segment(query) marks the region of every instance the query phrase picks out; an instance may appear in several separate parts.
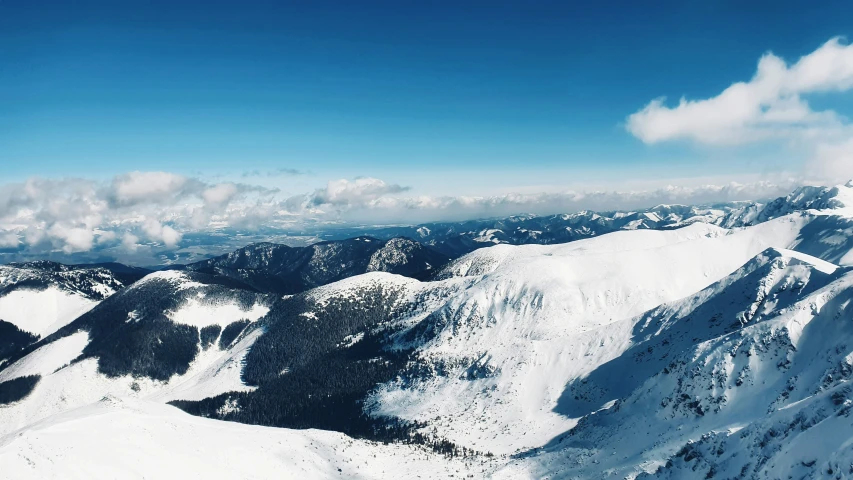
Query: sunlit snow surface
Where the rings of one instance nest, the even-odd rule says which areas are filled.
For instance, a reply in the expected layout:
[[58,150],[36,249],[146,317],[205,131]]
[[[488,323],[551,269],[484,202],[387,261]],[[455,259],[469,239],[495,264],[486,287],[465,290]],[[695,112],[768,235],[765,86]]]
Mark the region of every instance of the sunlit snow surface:
[[170,312],[168,316],[172,321],[201,328],[210,325],[217,325],[224,327],[236,320],[244,319],[254,322],[269,312],[269,307],[256,304],[250,310],[245,310],[235,303],[213,303],[205,302],[200,298],[198,299],[190,299],[176,311]]
[[99,302],[75,293],[70,293],[55,287],[51,287],[44,290],[16,290],[0,297],[0,318],[15,325],[22,330],[30,332],[42,337],[50,334],[72,321],[95,306]]
[[302,479],[354,478],[359,479],[460,478],[474,472],[480,476],[486,467],[482,462],[451,461],[423,449],[398,445],[388,445],[349,438],[342,434],[316,430],[289,430],[228,423],[193,417],[173,407],[145,401],[107,396],[89,406],[60,414],[37,423],[18,433],[0,438],[0,477],[12,479],[86,479],[149,478],[162,479],[181,478],[264,479],[269,478]]
[[16,266],[0,265],[0,319],[13,324],[20,329],[42,337],[49,335],[91,309],[103,299],[113,294],[123,286],[109,271],[99,268],[88,269],[71,267],[47,262],[43,265],[34,264],[25,264]]

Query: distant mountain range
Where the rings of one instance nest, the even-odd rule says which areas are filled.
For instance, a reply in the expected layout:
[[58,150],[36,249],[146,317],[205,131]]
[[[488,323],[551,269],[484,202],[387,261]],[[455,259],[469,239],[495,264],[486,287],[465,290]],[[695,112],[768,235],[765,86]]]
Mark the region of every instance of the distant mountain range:
[[549,245],[569,242],[624,230],[662,230],[682,227],[695,223],[704,223],[733,228],[749,226],[797,211],[838,207],[849,185],[830,187],[805,186],[797,189],[789,195],[767,202],[742,202],[724,203],[705,206],[663,205],[636,211],[581,212],[542,216],[532,215],[519,215],[502,218],[474,220],[461,222],[438,222],[409,226],[377,227],[343,230],[333,235],[344,235],[360,232],[382,239],[402,236],[411,238],[451,258],[456,258],[480,248],[498,244],[522,245],[531,244]]

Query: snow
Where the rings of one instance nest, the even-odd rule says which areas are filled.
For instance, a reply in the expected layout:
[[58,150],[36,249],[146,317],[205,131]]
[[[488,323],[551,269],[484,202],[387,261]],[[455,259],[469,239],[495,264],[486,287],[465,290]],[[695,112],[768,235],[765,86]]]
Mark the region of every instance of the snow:
[[[384,384],[372,398],[376,415],[391,415],[410,420],[427,421],[449,440],[486,452],[508,454],[542,445],[573,426],[578,420],[553,412],[566,384],[621,354],[631,344],[632,318],[665,302],[673,301],[702,289],[735,270],[768,247],[787,247],[797,242],[800,232],[812,217],[792,215],[744,229],[730,230],[702,223],[667,231],[643,230],[619,232],[561,245],[496,246],[472,252],[445,269],[445,275],[476,276],[475,284],[434,307],[448,327],[418,351],[425,362],[461,362],[461,373],[424,379],[413,386],[405,382]],[[471,381],[459,378],[463,370],[487,353],[494,376]],[[525,432],[511,436],[506,432]]]
[[851,250],[851,251],[844,255],[841,259],[839,263],[842,265],[848,266],[853,265],[853,250]]
[[203,288],[207,285],[191,280],[188,275],[184,272],[176,270],[165,270],[152,273],[146,276],[131,286],[130,288],[136,288],[141,286],[150,281],[157,280],[162,280],[171,283],[178,290],[184,290],[194,288]]
[[255,387],[246,386],[241,379],[241,375],[244,358],[253,344],[264,332],[260,329],[256,329],[242,337],[240,341],[233,347],[225,352],[214,346],[200,353],[185,374],[170,380],[170,386],[148,396],[146,398],[163,402],[175,400],[200,400],[228,392],[252,391]]
[[166,314],[174,322],[202,328],[211,325],[218,325],[223,328],[237,320],[245,319],[254,322],[269,312],[269,307],[259,304],[254,304],[250,310],[243,310],[236,302],[217,302],[205,301],[201,298],[189,298],[180,308],[175,311]]
[[[692,296],[658,308],[633,320],[633,349],[567,389],[570,394],[595,393],[599,388],[624,390],[618,394],[618,408],[587,414],[570,435],[560,435],[540,452],[524,456],[497,471],[494,478],[589,478],[605,472],[622,479],[645,475],[656,478],[785,478],[794,472],[796,478],[826,478],[829,472],[846,472],[853,459],[850,411],[852,405],[849,360],[853,328],[848,320],[853,294],[853,274],[832,275],[781,252],[769,250],[720,282]],[[745,306],[752,314],[747,323],[734,330],[713,320],[734,321],[732,313]],[[614,376],[623,372],[631,376]]]
[[364,332],[359,332],[358,334],[352,335],[345,337],[343,341],[337,346],[340,348],[347,348],[351,347],[360,341],[364,339]]
[[334,297],[354,298],[361,292],[366,289],[379,287],[388,289],[403,290],[416,290],[421,288],[422,284],[418,281],[411,278],[385,272],[370,272],[363,274],[347,278],[334,283],[316,288],[307,293],[311,299],[320,303],[325,302]]
[[87,334],[81,332],[43,347],[20,360],[1,373],[12,378],[33,372],[41,373],[43,377],[25,400],[17,403],[0,407],[0,436],[33,422],[70,409],[80,407],[96,401],[104,395],[143,398],[164,402],[180,399],[185,400],[198,400],[233,391],[249,391],[254,388],[247,386],[241,381],[242,362],[252,345],[263,332],[258,328],[243,336],[230,350],[223,351],[214,345],[196,357],[185,374],[174,376],[165,382],[130,376],[108,377],[98,371],[97,359],[91,358],[55,370],[78,356],[84,347],[82,339],[88,339]]
[[444,478],[466,476],[468,471],[481,471],[484,467],[478,464],[469,466],[458,460],[450,461],[419,448],[401,445],[384,445],[350,438],[338,433],[313,430],[291,430],[260,427],[193,417],[173,407],[140,400],[107,396],[94,404],[45,419],[20,432],[0,438],[0,463],[3,477],[21,480],[50,478],[81,479],[201,478],[205,479],[262,478],[326,479],[332,478],[385,479],[412,478]]
[[43,346],[37,349],[25,358],[17,361],[0,372],[0,383],[19,377],[34,375],[46,376],[66,365],[82,354],[83,350],[89,342],[88,333],[82,331]]
[[494,236],[499,233],[504,233],[498,229],[487,229],[480,232],[477,237],[473,238],[473,242],[484,243],[493,243],[497,244],[500,243],[500,239]]
[[776,249],[783,255],[788,256],[805,262],[813,266],[820,271],[829,274],[834,273],[838,268],[838,266],[820,259],[813,256],[787,249]]
[[72,321],[98,304],[99,302],[75,293],[71,293],[54,286],[41,290],[16,289],[0,297],[0,319],[16,325],[19,329],[27,331],[42,337],[49,335]]

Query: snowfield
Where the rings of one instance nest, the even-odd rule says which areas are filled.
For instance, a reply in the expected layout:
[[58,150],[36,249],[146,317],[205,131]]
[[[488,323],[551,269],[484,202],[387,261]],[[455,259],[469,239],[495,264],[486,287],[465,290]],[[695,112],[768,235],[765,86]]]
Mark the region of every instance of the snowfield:
[[658,308],[636,319],[627,350],[582,379],[572,382],[556,409],[568,415],[583,415],[577,426],[539,449],[528,451],[495,474],[497,478],[587,478],[605,472],[626,478],[787,478],[841,478],[833,474],[847,472],[853,459],[853,420],[850,416],[853,399],[850,377],[853,372],[853,311],[853,272],[843,271],[829,276],[812,265],[771,250],[716,284],[695,295]]
[[0,372],[0,383],[24,376],[35,375],[47,376],[67,365],[73,360],[82,354],[83,350],[88,343],[88,334],[84,332],[80,332],[40,347],[26,357],[8,366]]
[[41,337],[47,336],[61,328],[91,309],[100,302],[78,294],[61,290],[55,287],[51,287],[44,290],[15,290],[0,297],[0,319],[12,323],[20,329],[34,334]]
[[360,479],[443,478],[463,478],[471,472],[483,472],[487,466],[481,461],[467,463],[457,460],[449,460],[419,448],[399,445],[385,445],[349,438],[342,434],[317,430],[297,431],[245,425],[193,417],[173,407],[144,401],[106,396],[92,405],[60,414],[37,423],[24,430],[0,439],[0,477],[13,479],[133,479],[137,478],[228,479],[265,479],[271,477],[289,479],[320,479],[337,478]]
[[169,312],[168,317],[174,322],[201,328],[211,325],[218,325],[223,328],[236,320],[244,319],[254,323],[269,312],[268,306],[256,304],[247,310],[232,302],[203,302],[205,297],[201,296],[197,299],[190,299],[176,311]]
[[76,268],[50,262],[33,262],[26,264],[0,265],[0,320],[11,323],[21,330],[43,337],[50,335],[92,308],[105,298],[110,296],[124,286],[109,270],[101,268]]
[[165,382],[128,375],[117,377],[109,377],[99,372],[96,358],[73,362],[82,352],[88,342],[88,335],[83,331],[44,346],[0,372],[0,383],[26,375],[38,374],[43,376],[26,400],[8,405],[0,405],[0,434],[5,434],[33,422],[72,408],[84,406],[106,395],[114,395],[131,398],[149,398],[163,403],[174,400],[197,400],[227,392],[246,391],[253,389],[241,381],[242,360],[253,343],[263,332],[258,329],[241,338],[233,347],[224,351],[215,345],[199,353],[185,374],[174,376]]

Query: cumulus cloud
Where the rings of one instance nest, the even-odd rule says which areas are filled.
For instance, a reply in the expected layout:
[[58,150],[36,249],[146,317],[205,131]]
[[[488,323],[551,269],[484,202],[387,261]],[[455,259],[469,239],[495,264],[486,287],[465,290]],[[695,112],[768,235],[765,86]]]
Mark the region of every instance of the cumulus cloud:
[[17,234],[13,232],[0,232],[0,248],[4,249],[8,249],[17,248],[20,244],[20,240]]
[[0,185],[0,248],[9,248],[23,243],[30,249],[71,253],[90,251],[93,247],[117,244],[120,238],[134,239],[133,244],[140,238],[174,248],[182,238],[181,228],[204,229],[214,216],[226,211],[231,202],[248,194],[262,195],[275,191],[261,187],[232,183],[208,184],[197,179],[166,172],[132,172],[118,176],[107,182],[73,178],[58,179],[30,178],[24,182]]
[[222,183],[206,189],[201,193],[206,205],[215,208],[220,208],[227,204],[238,194],[238,186],[232,183]]
[[132,253],[137,251],[139,246],[138,246],[139,238],[131,233],[128,232],[123,235],[121,243],[122,247],[128,252]]
[[756,73],[750,81],[733,83],[716,97],[692,101],[682,97],[676,106],[667,106],[663,98],[653,100],[642,109],[628,117],[626,127],[629,132],[644,142],[650,144],[673,140],[689,140],[705,144],[718,145],[740,144],[774,138],[796,135],[807,137],[829,137],[848,134],[844,119],[832,110],[814,111],[801,96],[821,92],[843,92],[853,88],[853,46],[842,43],[841,38],[833,38],[814,51],[790,65],[774,54],[768,52],[759,60]]
[[62,223],[57,223],[48,228],[48,236],[63,241],[62,250],[66,253],[71,253],[91,250],[94,244],[95,236],[91,230],[81,227],[68,227]]
[[204,186],[201,182],[176,174],[165,172],[141,172],[137,171],[116,177],[112,183],[112,196],[119,205],[131,205],[139,203],[168,203],[178,197],[196,192]]
[[368,177],[361,177],[353,180],[341,179],[328,182],[325,188],[315,190],[308,198],[309,204],[316,206],[328,205],[337,206],[363,206],[375,201],[382,197],[407,191],[410,188],[394,184],[388,184],[380,179]]
[[161,242],[166,246],[170,248],[176,246],[183,236],[183,235],[170,226],[161,224],[160,222],[152,218],[147,218],[142,225],[142,231],[146,234],[149,239]]

